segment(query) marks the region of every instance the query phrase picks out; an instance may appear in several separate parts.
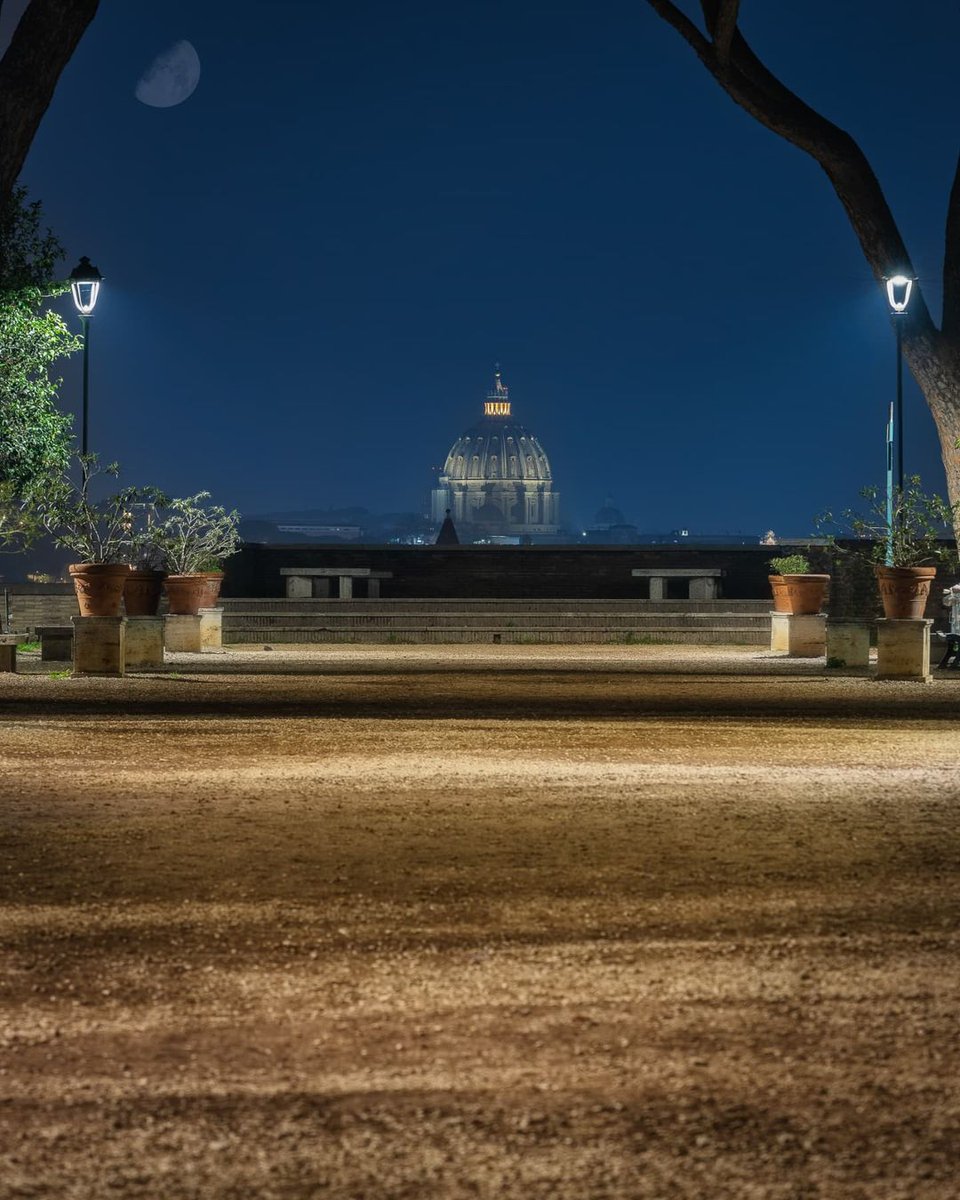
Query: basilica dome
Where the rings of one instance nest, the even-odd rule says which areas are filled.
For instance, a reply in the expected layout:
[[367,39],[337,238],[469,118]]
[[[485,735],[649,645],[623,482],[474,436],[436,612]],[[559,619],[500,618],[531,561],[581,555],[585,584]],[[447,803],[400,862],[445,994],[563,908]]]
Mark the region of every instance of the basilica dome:
[[[537,437],[510,415],[509,402],[487,399],[483,418],[458,438],[448,453],[443,472],[451,481],[468,481],[522,480],[540,482],[552,482],[552,476],[549,461]],[[505,392],[498,374],[496,386]]]
[[559,497],[553,490],[553,481],[549,460],[537,437],[513,417],[508,391],[497,370],[493,390],[486,399],[482,418],[455,441],[447,455],[433,499],[434,518],[441,521],[445,509],[451,509],[457,522],[476,526],[480,533],[507,535],[552,534],[558,530]]

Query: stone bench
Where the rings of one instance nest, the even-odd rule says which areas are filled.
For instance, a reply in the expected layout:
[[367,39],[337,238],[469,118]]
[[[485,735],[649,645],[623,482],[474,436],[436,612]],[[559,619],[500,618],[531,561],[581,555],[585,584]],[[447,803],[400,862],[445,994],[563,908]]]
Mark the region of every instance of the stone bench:
[[338,599],[351,599],[353,595],[353,581],[358,578],[367,581],[367,594],[370,599],[380,598],[380,580],[392,578],[392,572],[374,571],[369,568],[285,568],[280,570],[281,576],[286,578],[286,597],[292,599],[298,599],[318,597],[329,598],[333,579],[338,580]]
[[16,672],[16,647],[21,639],[19,635],[13,634],[0,634],[0,673]]
[[36,626],[36,633],[41,643],[41,661],[54,661],[61,662],[73,660],[73,637],[74,631],[71,625],[63,626]]
[[631,576],[649,579],[649,600],[666,600],[667,579],[676,578],[688,580],[688,598],[692,600],[715,600],[719,595],[718,581],[724,576],[724,570],[719,568],[638,568],[631,571]]

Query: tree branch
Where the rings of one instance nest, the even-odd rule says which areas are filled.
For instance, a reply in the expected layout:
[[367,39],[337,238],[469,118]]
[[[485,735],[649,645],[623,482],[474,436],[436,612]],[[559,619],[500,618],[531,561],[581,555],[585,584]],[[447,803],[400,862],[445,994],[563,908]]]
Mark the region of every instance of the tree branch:
[[[853,137],[810,107],[771,73],[755,54],[734,23],[730,36],[729,53],[723,60],[696,27],[670,0],[647,0],[651,7],[689,43],[703,64],[732,99],[759,122],[813,157],[827,174],[845,210],[865,256],[878,282],[893,272],[914,273],[906,247],[872,167]],[[932,346],[939,338],[920,288],[904,325],[905,345],[920,336]],[[728,23],[735,5],[728,0],[700,0],[708,29],[719,29],[724,8]]]
[[732,41],[736,30],[739,13],[740,0],[702,0],[701,5],[707,25],[712,37],[718,63],[726,63],[729,58]]
[[52,98],[58,80],[80,39],[97,11],[99,0],[31,0],[14,33],[9,46],[0,63],[0,204],[6,201],[20,172],[40,122]]

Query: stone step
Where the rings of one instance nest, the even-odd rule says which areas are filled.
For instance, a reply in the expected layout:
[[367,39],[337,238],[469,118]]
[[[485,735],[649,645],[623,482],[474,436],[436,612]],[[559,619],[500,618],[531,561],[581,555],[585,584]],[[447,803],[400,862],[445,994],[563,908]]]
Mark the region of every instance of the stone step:
[[579,615],[585,613],[628,613],[647,612],[660,614],[685,612],[770,614],[771,600],[675,600],[653,601],[643,599],[613,600],[435,599],[354,599],[350,600],[324,599],[250,598],[238,597],[219,600],[226,614],[263,612],[274,613],[295,613],[352,612],[368,614],[431,613],[563,613]]
[[401,630],[395,628],[319,629],[313,626],[296,629],[260,630],[240,627],[224,631],[224,644],[390,643],[399,644],[445,644],[468,643],[532,644],[544,643],[561,644],[603,643],[630,644],[726,644],[769,645],[769,630],[751,627],[705,628],[693,629],[662,626],[635,632],[618,628],[588,628],[579,625],[571,627],[538,628],[534,626],[494,631],[489,629],[420,627]]
[[690,629],[747,627],[770,631],[769,614],[713,613],[528,613],[480,614],[472,613],[402,614],[392,615],[325,612],[321,614],[251,612],[224,612],[223,630],[248,629],[276,630],[312,628],[338,630],[363,629],[383,629],[401,631],[428,627],[434,629],[473,628],[498,632],[513,628],[567,628],[639,630],[663,627]]

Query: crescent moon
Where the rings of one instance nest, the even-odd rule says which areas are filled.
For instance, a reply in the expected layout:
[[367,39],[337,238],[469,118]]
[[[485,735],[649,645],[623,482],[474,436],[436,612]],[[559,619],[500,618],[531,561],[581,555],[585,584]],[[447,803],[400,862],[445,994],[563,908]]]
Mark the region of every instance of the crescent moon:
[[180,40],[158,55],[140,78],[135,89],[135,98],[147,105],[160,108],[176,106],[190,97],[198,85],[201,69],[199,57],[190,41]]

